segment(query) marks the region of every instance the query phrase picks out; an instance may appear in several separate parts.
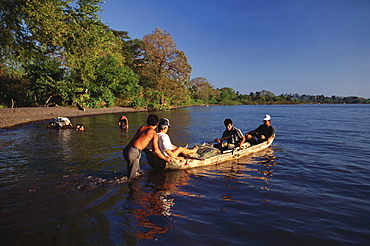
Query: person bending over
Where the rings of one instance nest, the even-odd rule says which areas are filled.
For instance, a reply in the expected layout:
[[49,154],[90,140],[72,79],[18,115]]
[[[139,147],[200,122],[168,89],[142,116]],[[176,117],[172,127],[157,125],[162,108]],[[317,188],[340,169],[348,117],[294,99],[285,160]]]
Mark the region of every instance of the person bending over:
[[159,119],[157,115],[152,114],[147,117],[147,126],[143,126],[138,129],[133,138],[129,143],[123,150],[123,156],[127,163],[128,177],[129,180],[135,178],[140,171],[140,167],[139,163],[141,155],[141,151],[149,145],[149,143],[152,143],[153,152],[160,158],[166,161],[170,161],[170,157],[163,155],[158,146],[158,136],[155,130],[157,128]]
[[127,117],[123,115],[124,116],[120,116],[118,123],[118,125],[120,129],[124,129],[127,130],[129,126],[128,119]]

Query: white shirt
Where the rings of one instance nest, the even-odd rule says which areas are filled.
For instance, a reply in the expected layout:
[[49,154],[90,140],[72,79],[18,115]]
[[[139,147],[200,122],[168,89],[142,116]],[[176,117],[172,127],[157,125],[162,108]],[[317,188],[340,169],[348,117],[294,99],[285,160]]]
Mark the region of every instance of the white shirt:
[[56,123],[57,122],[59,122],[63,123],[64,122],[66,126],[71,125],[71,123],[69,119],[65,117],[59,117],[55,118]]
[[173,148],[173,146],[171,142],[170,137],[166,134],[162,132],[159,132],[158,135],[158,145],[161,151],[165,156],[169,156],[165,151],[169,149],[172,150]]

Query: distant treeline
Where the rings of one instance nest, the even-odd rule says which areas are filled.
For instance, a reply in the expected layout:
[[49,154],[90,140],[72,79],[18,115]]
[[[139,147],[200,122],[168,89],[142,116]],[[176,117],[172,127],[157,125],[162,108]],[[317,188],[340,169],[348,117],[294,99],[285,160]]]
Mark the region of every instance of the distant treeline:
[[276,95],[269,91],[265,90],[254,92],[252,92],[248,95],[242,95],[230,88],[222,88],[220,89],[211,89],[214,91],[208,99],[203,98],[203,99],[198,101],[204,104],[205,103],[227,105],[235,105],[239,104],[246,105],[261,105],[284,104],[366,104],[370,103],[370,99],[366,99],[359,97],[354,96],[348,97],[341,97],[335,96],[327,97],[323,95],[309,95],[287,94]]
[[81,107],[108,107],[113,105],[139,107],[150,109],[165,109],[175,106],[183,106],[205,104],[285,104],[308,103],[369,103],[369,99],[354,97],[332,97],[284,94],[279,96],[267,91],[257,92],[243,95],[227,87],[217,89],[205,78],[201,77],[190,79],[192,68],[187,59],[185,52],[178,50],[176,44],[168,32],[156,28],[152,34],[145,35],[142,39],[131,39],[126,31],[112,30],[100,20],[99,13],[104,4],[102,0],[0,1],[0,106],[30,106],[71,105]]

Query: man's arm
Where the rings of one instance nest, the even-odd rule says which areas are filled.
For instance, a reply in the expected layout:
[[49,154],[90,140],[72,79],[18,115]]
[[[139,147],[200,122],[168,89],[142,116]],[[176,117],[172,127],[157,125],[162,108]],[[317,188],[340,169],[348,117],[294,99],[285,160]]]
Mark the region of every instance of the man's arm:
[[235,133],[240,140],[239,141],[239,148],[242,149],[243,147],[244,141],[245,143],[245,138],[241,130],[237,128],[235,128],[236,133]]
[[252,130],[252,131],[246,133],[246,135],[254,135],[258,132],[256,130]]
[[157,156],[166,161],[170,161],[170,157],[168,157],[162,154],[161,150],[159,149],[158,142],[158,136],[156,132],[155,131],[155,130],[150,131],[152,132],[152,142],[153,152],[158,155]]
[[245,141],[245,139],[244,135],[243,135],[240,142],[239,147],[241,150],[243,147],[243,145]]
[[272,140],[275,136],[275,131],[273,127],[272,127],[271,131],[271,135],[268,139],[267,141],[269,144],[270,140],[271,142]]
[[224,140],[232,137],[232,135],[228,135],[227,132],[228,131],[224,131],[222,137],[221,138],[217,138],[216,137],[215,142],[219,143],[223,143],[221,142],[224,141]]

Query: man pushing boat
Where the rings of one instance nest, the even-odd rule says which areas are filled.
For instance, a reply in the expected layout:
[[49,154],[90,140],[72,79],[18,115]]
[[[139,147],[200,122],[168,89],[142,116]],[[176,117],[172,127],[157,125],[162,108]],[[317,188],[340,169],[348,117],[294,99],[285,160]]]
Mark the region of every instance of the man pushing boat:
[[158,125],[159,119],[157,115],[152,114],[147,117],[147,126],[143,126],[138,129],[134,137],[124,149],[123,152],[123,156],[127,163],[128,179],[130,180],[136,177],[140,171],[140,167],[139,163],[141,155],[141,151],[148,146],[151,141],[152,144],[153,152],[160,158],[166,161],[170,161],[170,157],[164,156],[158,146],[158,136],[155,130]]

